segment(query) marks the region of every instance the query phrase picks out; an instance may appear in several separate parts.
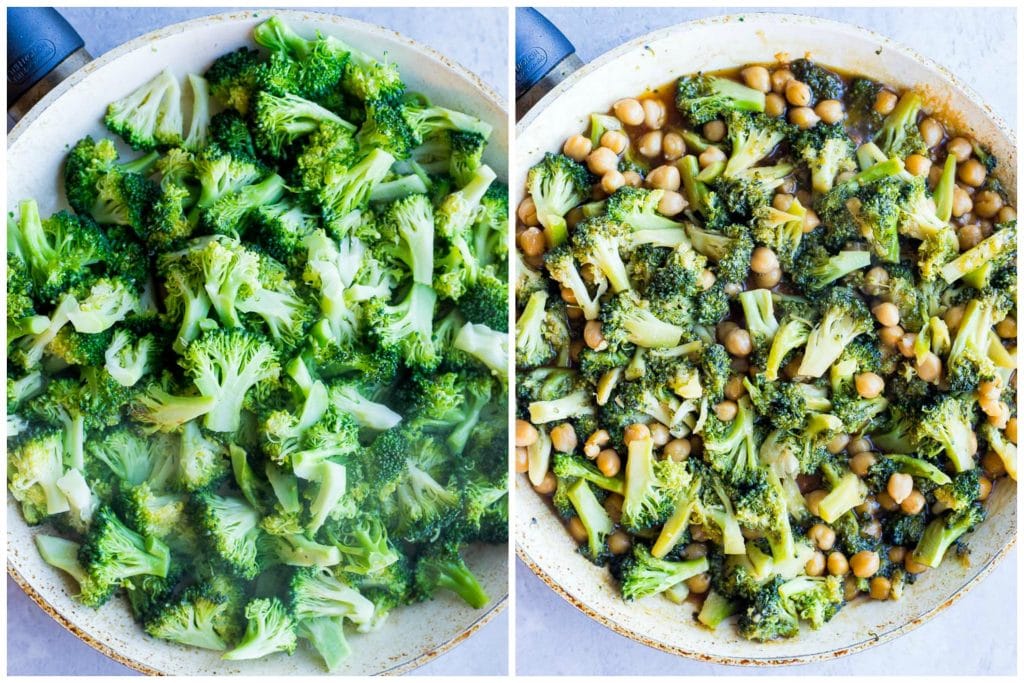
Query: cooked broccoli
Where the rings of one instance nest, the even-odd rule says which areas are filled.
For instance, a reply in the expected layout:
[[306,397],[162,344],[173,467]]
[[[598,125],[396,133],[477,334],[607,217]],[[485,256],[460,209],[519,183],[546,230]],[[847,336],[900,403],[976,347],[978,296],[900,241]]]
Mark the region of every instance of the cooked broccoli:
[[675,101],[677,109],[692,125],[699,126],[728,112],[763,112],[765,107],[765,98],[764,93],[741,84],[731,79],[713,76],[700,75],[681,78],[678,83]]
[[556,247],[563,243],[568,237],[568,230],[564,217],[573,207],[582,201],[589,191],[589,174],[585,167],[563,155],[547,154],[540,162],[529,170],[527,177],[527,188],[536,208],[537,219],[544,228],[549,246]]

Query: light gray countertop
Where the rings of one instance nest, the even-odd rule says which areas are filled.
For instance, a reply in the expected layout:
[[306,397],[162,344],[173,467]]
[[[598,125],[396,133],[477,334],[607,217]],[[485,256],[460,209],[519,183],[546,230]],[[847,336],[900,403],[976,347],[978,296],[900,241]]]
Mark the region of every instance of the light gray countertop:
[[[508,14],[505,9],[317,9],[388,27],[438,50],[477,74],[508,101],[507,72]],[[7,672],[12,675],[127,675],[135,673],[94,650],[61,627],[40,609],[8,577],[7,584],[8,613]],[[177,22],[222,11],[210,8],[58,8],[83,38],[90,53],[96,57],[137,36]],[[465,642],[417,670],[415,674],[432,675],[504,674],[508,669],[509,610],[505,610]]]
[[[556,595],[523,564],[517,563],[517,596],[516,662],[518,674],[589,675],[900,675],[1012,675],[1016,669],[1016,549],[979,585],[955,605],[908,635],[860,654],[821,664],[765,669],[729,667],[687,660],[643,646],[602,627]],[[943,65],[972,86],[1015,130],[1017,118],[1016,17],[1013,9],[892,8],[830,9],[801,8],[787,11],[843,21],[872,29],[915,49]],[[628,9],[542,8],[542,12],[573,42],[584,63],[635,37],[677,23],[708,16],[758,10],[725,8],[712,10],[656,8]],[[970,629],[970,647],[963,647],[964,629]]]

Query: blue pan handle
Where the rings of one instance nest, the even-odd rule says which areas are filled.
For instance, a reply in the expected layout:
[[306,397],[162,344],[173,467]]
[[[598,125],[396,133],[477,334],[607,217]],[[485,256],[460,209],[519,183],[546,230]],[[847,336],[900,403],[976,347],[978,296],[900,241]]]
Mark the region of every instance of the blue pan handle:
[[517,112],[518,119],[538,100],[559,81],[582,65],[571,42],[545,17],[535,9],[519,7],[516,11],[516,58],[515,65]]
[[54,9],[46,7],[9,7],[7,11],[7,98],[8,110],[12,117],[19,118],[55,84],[89,61],[90,57],[84,50],[84,41],[65,18]]

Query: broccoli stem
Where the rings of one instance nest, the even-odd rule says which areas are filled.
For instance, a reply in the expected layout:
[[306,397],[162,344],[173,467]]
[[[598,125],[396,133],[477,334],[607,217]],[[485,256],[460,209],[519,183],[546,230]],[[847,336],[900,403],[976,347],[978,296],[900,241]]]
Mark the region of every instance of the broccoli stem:
[[711,630],[715,630],[722,621],[737,612],[737,605],[716,591],[712,590],[707,595],[702,606],[700,611],[697,616],[697,620],[702,624]]
[[567,496],[576,512],[588,535],[588,557],[593,561],[598,561],[604,553],[607,536],[614,531],[614,524],[585,479],[580,478],[568,487]]

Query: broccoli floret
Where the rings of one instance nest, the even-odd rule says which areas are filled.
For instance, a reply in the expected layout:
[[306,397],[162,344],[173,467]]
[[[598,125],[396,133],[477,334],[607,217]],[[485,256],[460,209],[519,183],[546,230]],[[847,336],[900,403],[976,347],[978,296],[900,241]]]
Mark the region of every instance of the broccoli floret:
[[635,231],[672,230],[680,228],[681,224],[657,213],[657,208],[664,193],[662,190],[651,190],[631,187],[627,185],[617,190],[607,199],[605,207],[608,218],[615,222],[628,227]]
[[774,190],[780,186],[793,169],[791,164],[783,162],[773,166],[762,166],[748,169],[731,176],[722,175],[714,183],[715,192],[728,212],[734,217],[746,220],[760,207],[770,203]]
[[979,469],[973,468],[956,474],[950,483],[935,488],[934,495],[937,502],[948,508],[958,512],[965,509],[978,500],[980,494]]
[[755,289],[742,292],[738,297],[742,308],[747,329],[751,339],[756,357],[766,358],[771,344],[779,328],[779,324],[775,315],[771,291],[767,289]]
[[688,203],[702,218],[706,228],[719,230],[725,227],[730,221],[727,209],[719,195],[709,189],[706,183],[699,179],[700,168],[698,158],[691,154],[683,157],[678,163],[684,193]]
[[789,317],[784,319],[778,328],[773,338],[765,360],[764,373],[766,379],[773,382],[778,379],[779,370],[791,352],[803,346],[806,342],[812,329],[811,323],[798,317]]
[[246,579],[253,579],[260,573],[261,567],[258,557],[261,532],[260,527],[261,515],[244,500],[233,496],[223,496],[207,491],[201,491],[192,495],[189,501],[189,512],[206,544],[227,569]]
[[262,58],[257,50],[244,47],[223,55],[216,59],[204,75],[209,84],[211,95],[225,105],[243,114],[247,114],[256,89]]
[[328,157],[319,169],[320,185],[316,186],[303,185],[314,202],[320,206],[324,220],[333,236],[340,238],[348,234],[357,223],[368,202],[373,187],[385,177],[394,161],[394,157],[380,148],[374,148],[364,155],[357,154],[344,157]]
[[900,98],[892,112],[885,119],[875,136],[874,140],[889,157],[895,156],[903,159],[912,154],[927,154],[928,149],[922,138],[918,128],[917,119],[922,106],[922,99],[912,91],[906,91]]
[[818,629],[835,615],[844,603],[842,578],[833,576],[823,577],[802,576],[790,580],[779,586],[778,592],[788,611],[803,620],[808,621],[813,629]]
[[229,643],[234,641],[240,634],[240,626],[234,619],[232,602],[229,597],[221,593],[211,583],[202,583],[188,588],[177,598],[160,605],[145,618],[144,629],[151,636],[191,646],[220,651],[227,650]]
[[592,295],[580,273],[580,269],[576,262],[570,244],[564,244],[545,253],[544,262],[550,276],[563,287],[571,290],[579,307],[583,310],[586,319],[591,320],[597,318],[601,309],[599,300],[607,288],[607,282],[600,284],[596,292]]
[[544,291],[536,291],[531,295],[516,324],[516,363],[518,367],[531,368],[549,364],[557,355],[557,351],[544,334],[544,329],[548,314],[546,307],[548,299],[548,293]]
[[1016,481],[1017,467],[1017,460],[1016,445],[1009,440],[1004,433],[997,428],[986,421],[981,427],[980,433],[987,443],[990,449],[995,452],[1002,462],[1009,476]]
[[638,439],[629,443],[625,474],[625,488],[621,524],[631,530],[640,531],[656,527],[664,523],[672,513],[674,502],[691,481],[684,465],[670,460],[654,460],[653,445],[649,439]]
[[648,302],[641,300],[633,291],[624,291],[610,298],[600,309],[603,335],[611,347],[617,348],[629,343],[647,348],[670,347],[678,345],[682,334],[681,328],[658,319],[650,309]]
[[604,217],[588,219],[576,225],[572,237],[573,253],[577,262],[584,266],[589,265],[597,269],[608,281],[613,292],[620,292],[631,288],[626,266],[620,254],[626,240],[628,229],[622,224]]
[[754,243],[747,228],[737,224],[728,225],[722,232],[713,232],[687,223],[686,230],[695,250],[717,264],[716,270],[718,277],[726,282],[744,282],[749,272],[751,254],[753,250]]
[[601,473],[598,469],[583,458],[565,453],[556,453],[553,459],[553,470],[557,477],[570,480],[582,479],[604,490],[621,495],[625,493],[625,485],[622,477],[610,477]]
[[738,411],[736,417],[730,422],[723,422],[713,415],[708,415],[702,433],[704,447],[706,458],[711,467],[730,483],[738,485],[754,482],[761,469],[754,436],[754,422],[755,414],[749,398],[743,398],[738,403]]
[[693,126],[699,126],[730,111],[745,112],[763,112],[765,107],[765,94],[730,79],[712,76],[699,75],[680,78],[678,83],[675,101],[677,109]]
[[544,159],[529,170],[527,177],[527,187],[536,207],[537,219],[544,228],[546,238],[550,247],[557,247],[568,238],[568,230],[564,217],[570,210],[585,199],[589,192],[590,184],[589,174],[584,166],[563,155],[549,154],[545,155]]
[[177,79],[166,69],[125,97],[110,104],[103,122],[110,131],[120,136],[134,149],[151,150],[161,145],[174,146],[181,144],[183,123],[181,108],[181,90]]
[[162,541],[149,536],[143,537],[125,526],[108,506],[102,505],[95,512],[88,532],[79,550],[78,558],[85,575],[78,600],[87,605],[95,607],[102,605],[125,580],[141,575],[167,576],[170,564],[170,551]]
[[811,173],[811,186],[816,193],[826,193],[832,189],[837,176],[841,173],[855,170],[854,146],[842,122],[833,124],[820,124],[799,134],[794,141],[795,152],[806,164]]
[[800,375],[820,378],[839,357],[847,345],[860,335],[872,331],[874,327],[873,319],[865,304],[855,292],[845,288],[835,288],[829,291],[823,305],[822,319],[809,334],[802,362],[798,370]]
[[980,503],[975,502],[962,510],[950,512],[930,522],[913,552],[913,557],[915,561],[933,568],[938,567],[949,547],[966,533],[972,530],[986,518],[986,512]]
[[797,636],[799,630],[799,618],[787,608],[787,604],[780,595],[780,588],[786,581],[780,577],[775,577],[761,588],[754,597],[746,612],[741,615],[739,622],[740,633],[746,638],[753,640],[766,641]]
[[862,77],[853,79],[846,93],[846,109],[852,125],[864,127],[868,133],[872,133],[881,125],[882,117],[875,109],[876,97],[883,87],[880,83]]
[[829,488],[829,492],[819,505],[819,516],[828,523],[833,523],[848,511],[864,502],[868,494],[867,488],[861,479],[851,471],[831,459],[827,459],[821,463],[821,470],[823,477]]
[[[581,552],[595,564],[603,564],[608,558],[607,536],[613,532],[615,525],[589,485],[587,479],[579,478],[571,484],[566,486],[565,496],[587,532],[588,538],[585,546],[581,546]],[[569,480],[561,477],[559,487],[564,482]]]
[[776,146],[792,134],[792,127],[781,119],[768,117],[761,114],[744,114],[731,110],[726,116],[726,120],[731,151],[723,172],[724,176],[728,178],[740,177],[770,155]]
[[950,284],[979,269],[1010,254],[1015,253],[1016,245],[1016,224],[1012,222],[1002,227],[977,245],[944,265],[939,272],[945,282]]
[[38,429],[22,439],[8,451],[8,487],[15,499],[20,502],[23,515],[30,524],[38,523],[48,516],[66,512],[70,509],[67,498],[57,485],[64,473],[62,436],[60,431],[55,429]]
[[972,438],[974,419],[973,399],[965,395],[944,394],[922,410],[916,431],[919,446],[927,451],[945,452],[957,472],[964,472],[977,466],[974,460],[976,448]]
[[248,226],[248,220],[252,214],[264,207],[272,205],[283,197],[285,190],[285,180],[277,174],[270,174],[261,181],[224,194],[202,212],[202,221],[213,233],[238,237]]
[[277,597],[254,599],[247,604],[244,615],[248,622],[245,632],[236,647],[223,655],[224,659],[233,660],[256,659],[272,653],[281,651],[291,654],[297,645],[295,618]]
[[472,607],[479,609],[487,605],[490,599],[484,589],[468,567],[453,544],[442,542],[436,544],[417,558],[415,569],[415,590],[421,599],[433,597],[438,589],[451,590]]
[[810,60],[802,58],[790,62],[789,67],[796,79],[808,85],[813,95],[813,101],[818,101],[831,99],[842,100],[845,95],[845,87],[841,77],[834,72]]
[[622,595],[628,602],[661,593],[672,587],[708,570],[709,565],[707,557],[681,561],[675,561],[655,558],[644,544],[634,544],[633,553],[624,561],[620,570]]
[[777,255],[782,266],[788,270],[792,268],[803,236],[803,226],[806,209],[795,199],[786,211],[781,211],[768,204],[758,207],[754,212],[753,236],[756,241],[772,249]]

